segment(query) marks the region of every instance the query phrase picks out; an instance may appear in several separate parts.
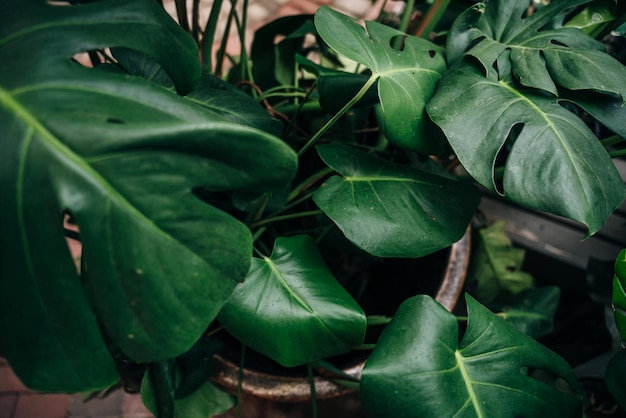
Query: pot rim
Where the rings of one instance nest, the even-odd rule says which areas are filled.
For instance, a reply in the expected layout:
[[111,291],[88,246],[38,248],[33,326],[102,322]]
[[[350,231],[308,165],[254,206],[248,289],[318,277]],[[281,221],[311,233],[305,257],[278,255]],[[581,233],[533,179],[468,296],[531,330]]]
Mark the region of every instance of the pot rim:
[[[260,372],[245,368],[241,370],[237,364],[218,355],[214,355],[212,360],[212,373],[210,380],[232,394],[236,394],[240,390],[245,394],[274,401],[285,402],[301,402],[310,400],[311,394],[311,385],[308,377],[289,377]],[[466,278],[469,264],[471,248],[471,227],[468,227],[462,238],[451,246],[446,269],[435,299],[449,311],[453,311],[462,293]],[[323,376],[314,376],[316,399],[327,399],[354,392],[355,389],[340,385]],[[356,381],[360,380],[361,374],[366,361],[362,361],[358,364],[343,370],[346,375],[353,377]]]

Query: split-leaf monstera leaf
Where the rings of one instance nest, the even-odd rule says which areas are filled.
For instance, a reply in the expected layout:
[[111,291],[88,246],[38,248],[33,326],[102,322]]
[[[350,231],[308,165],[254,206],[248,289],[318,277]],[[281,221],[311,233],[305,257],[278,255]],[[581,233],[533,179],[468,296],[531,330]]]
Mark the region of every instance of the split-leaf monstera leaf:
[[443,150],[442,144],[437,142],[437,136],[428,134],[428,118],[425,112],[425,104],[433,94],[437,81],[446,67],[443,50],[430,42],[417,37],[408,37],[402,32],[377,22],[365,21],[365,28],[358,24],[355,19],[335,11],[326,6],[321,6],[315,16],[315,25],[320,36],[333,49],[348,58],[364,65],[371,70],[372,74],[367,85],[372,86],[377,80],[377,88],[383,116],[385,133],[390,142],[403,148],[428,154],[436,154]]
[[527,3],[515,0],[500,0],[474,6],[459,16],[452,27],[446,51],[451,68],[441,79],[434,97],[427,105],[427,110],[433,121],[441,127],[463,166],[482,185],[524,206],[564,216],[587,225],[589,235],[595,233],[626,197],[626,189],[608,154],[592,131],[571,109],[564,106],[565,102],[578,103],[592,114],[601,116],[601,122],[618,132],[623,132],[623,111],[604,112],[605,107],[622,109],[626,98],[626,68],[604,51],[603,45],[576,28],[555,27],[554,22],[570,8],[590,1],[586,0],[556,0],[527,17]]
[[[94,68],[86,68],[71,59],[76,53],[108,47],[126,47],[140,52],[163,65],[179,94],[189,93],[200,78],[197,46],[153,0],[111,0],[72,6],[40,0],[7,0],[0,14],[0,121],[2,152],[0,167],[0,205],[4,222],[0,236],[0,355],[5,356],[28,387],[48,391],[82,391],[106,387],[118,379],[109,348],[141,363],[173,357],[187,350],[202,334],[248,269],[251,256],[251,237],[247,228],[231,216],[197,198],[193,189],[203,188],[205,193],[251,189],[265,191],[282,188],[291,180],[296,164],[294,153],[278,139],[261,131],[229,122],[221,116],[148,80]],[[63,213],[71,213],[78,226],[83,245],[83,275],[79,278],[68,250],[62,226]]]
[[582,415],[582,396],[576,376],[566,361],[531,338],[518,331],[470,297],[466,297],[468,316],[467,330],[459,343],[458,319],[427,295],[418,295],[404,302],[397,311],[392,321],[384,331],[364,368],[361,383],[361,399],[370,417],[458,417],[469,418],[492,417],[525,417],[554,416],[573,417]]

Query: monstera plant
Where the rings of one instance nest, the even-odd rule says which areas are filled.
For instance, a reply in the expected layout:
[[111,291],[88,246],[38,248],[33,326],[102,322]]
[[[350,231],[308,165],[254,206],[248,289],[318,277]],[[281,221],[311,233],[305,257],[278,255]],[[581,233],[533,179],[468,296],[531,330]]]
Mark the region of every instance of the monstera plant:
[[[360,302],[367,283],[349,286],[342,273],[398,259],[418,259],[444,250],[464,236],[482,196],[475,184],[523,207],[567,217],[587,227],[587,237],[597,232],[626,196],[626,189],[611,159],[624,154],[626,69],[597,39],[626,20],[624,6],[613,1],[555,0],[540,6],[517,0],[493,0],[458,9],[455,1],[424,2],[425,12],[417,32],[430,40],[407,33],[407,18],[398,29],[375,21],[363,23],[324,6],[313,16],[283,17],[259,30],[249,53],[244,49],[226,74],[223,48],[214,60],[211,49],[222,1],[216,1],[206,24],[200,25],[197,0],[189,22],[185,2],[176,1],[178,24],[153,0],[50,1],[4,0],[0,17],[0,124],[1,128],[0,199],[4,221],[0,242],[0,355],[7,358],[24,383],[35,390],[65,392],[101,390],[126,379],[128,367],[141,372],[144,401],[160,417],[205,417],[232,406],[232,399],[208,382],[211,356],[220,349],[220,336],[237,341],[287,368],[317,365],[332,369],[327,359],[363,347],[369,323],[389,323],[376,342],[359,382],[342,382],[359,388],[369,416],[582,416],[583,395],[567,362],[467,295],[467,326],[428,295],[405,294],[393,318],[370,318]],[[79,273],[65,243],[68,236],[82,242]],[[600,6],[608,10],[606,19],[591,26],[585,16]],[[246,10],[239,17],[234,8],[231,15],[245,43]],[[414,1],[408,1],[406,17],[412,16]],[[435,38],[435,27],[447,35]]]

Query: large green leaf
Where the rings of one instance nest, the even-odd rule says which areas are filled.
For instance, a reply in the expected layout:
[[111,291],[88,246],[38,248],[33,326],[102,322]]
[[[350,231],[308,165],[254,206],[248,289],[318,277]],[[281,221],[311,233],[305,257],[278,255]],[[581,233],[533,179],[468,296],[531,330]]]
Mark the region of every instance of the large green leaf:
[[[442,150],[442,144],[433,141],[436,136],[427,135],[427,116],[424,111],[427,100],[432,96],[436,83],[446,66],[443,50],[437,46],[423,39],[406,35],[399,31],[379,23],[367,21],[364,28],[352,18],[335,11],[326,6],[321,6],[315,14],[315,25],[322,39],[332,48],[341,54],[369,68],[372,72],[371,79],[378,81],[378,92],[384,118],[384,130],[390,142],[405,148],[425,153],[436,153]],[[395,42],[403,46],[398,50],[393,47]]]
[[[295,154],[278,139],[255,129],[232,124],[224,118],[146,80],[83,67],[70,60],[74,53],[113,45],[135,49],[161,62],[180,92],[190,91],[199,77],[197,50],[190,38],[151,0],[111,0],[70,7],[33,0],[5,2],[0,19],[0,120],[3,154],[0,166],[0,202],[5,223],[0,240],[0,336],[2,352],[28,387],[49,391],[80,391],[106,387],[116,380],[116,371],[105,343],[139,362],[172,358],[189,348],[199,337],[247,271],[251,254],[251,232],[233,217],[195,198],[194,189],[203,188],[208,192],[252,189],[260,191],[284,188],[295,171]],[[84,277],[78,278],[64,238],[61,222],[63,212],[71,212],[79,227],[83,246]]]
[[513,328],[470,297],[466,296],[469,319],[467,330],[460,343],[458,339],[458,326],[456,318],[428,296],[420,295],[412,298],[403,303],[381,336],[364,369],[361,384],[361,399],[366,410],[374,417],[540,417],[578,417],[582,415],[582,399],[575,374],[568,364],[559,356]]
[[341,175],[329,178],[315,193],[314,201],[337,225],[349,240],[370,254],[382,257],[419,257],[447,247],[460,239],[471,219],[480,199],[479,193],[472,185],[393,163],[339,144],[318,146],[318,151],[325,163]]
[[306,364],[329,356],[343,353],[362,343],[365,334],[366,320],[363,311],[347,292],[336,280],[327,268],[313,240],[309,236],[301,235],[287,238],[277,238],[271,257],[255,258],[244,282],[237,287],[219,315],[220,323],[232,334],[245,344],[288,367]]
[[528,2],[516,0],[501,0],[471,7],[455,21],[448,39],[447,51],[450,62],[457,61],[465,54],[475,57],[482,63],[485,71],[489,71],[505,50],[510,50],[510,61],[515,78],[522,85],[539,89],[558,95],[557,85],[572,90],[596,90],[621,96],[622,101],[626,100],[626,68],[605,52],[603,45],[580,30],[574,27],[551,29],[550,25],[568,9],[590,2],[590,0],[566,0],[552,1],[549,5],[538,10],[530,16],[524,18],[528,7]]
[[[608,217],[621,203],[626,195],[626,188],[608,154],[591,131],[578,117],[561,106],[556,99],[537,94],[521,88],[511,79],[498,79],[496,71],[489,71],[486,78],[474,65],[461,63],[446,73],[441,80],[436,94],[429,103],[427,109],[434,122],[442,128],[463,166],[482,185],[524,206],[568,217],[586,225],[591,235],[601,228]],[[495,164],[504,164],[502,191],[495,183]]]

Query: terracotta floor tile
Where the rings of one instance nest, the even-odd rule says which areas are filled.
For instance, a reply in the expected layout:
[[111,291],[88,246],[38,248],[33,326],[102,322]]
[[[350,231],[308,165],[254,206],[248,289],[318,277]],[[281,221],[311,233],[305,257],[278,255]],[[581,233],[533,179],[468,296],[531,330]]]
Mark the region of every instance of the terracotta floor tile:
[[14,414],[17,404],[18,396],[10,394],[0,394],[0,418],[12,418]]
[[48,394],[29,394],[20,396],[15,413],[14,418],[65,418],[70,404],[70,395]]

